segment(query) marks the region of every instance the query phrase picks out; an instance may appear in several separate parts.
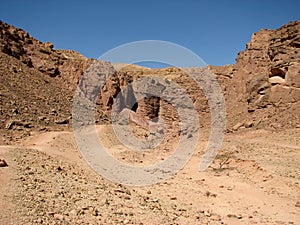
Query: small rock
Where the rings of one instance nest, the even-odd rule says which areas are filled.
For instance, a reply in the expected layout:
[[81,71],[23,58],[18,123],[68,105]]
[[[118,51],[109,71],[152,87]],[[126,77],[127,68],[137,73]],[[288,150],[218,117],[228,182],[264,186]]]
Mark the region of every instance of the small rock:
[[237,215],[236,219],[237,218],[238,219],[242,219],[243,218],[242,215]]
[[35,126],[29,123],[25,123],[22,125],[26,128],[33,128]]
[[221,221],[221,219],[222,219],[220,215],[214,214],[212,214],[212,218],[211,219],[215,221]]
[[15,126],[21,126],[27,128],[32,128],[33,126],[32,124],[25,122],[23,122],[19,120],[10,120],[6,123],[5,128],[8,129],[12,129],[14,125]]
[[57,124],[68,124],[69,122],[69,120],[67,119],[62,119],[58,120],[53,121]]
[[51,42],[45,42],[44,44],[46,48],[50,48],[52,50],[54,46]]
[[177,200],[177,197],[176,196],[172,196],[171,195],[170,200]]
[[8,165],[4,159],[0,159],[0,167],[7,167]]
[[77,210],[73,209],[74,210],[71,210],[69,214],[74,216],[77,215],[78,211],[77,213]]
[[235,131],[239,130],[243,125],[243,124],[239,122],[240,123],[236,123],[238,124],[234,125],[232,129]]
[[101,215],[98,210],[99,209],[94,209],[92,213],[93,216],[97,216]]
[[236,218],[236,215],[232,214],[228,214],[227,217],[230,218]]
[[163,128],[159,127],[157,130],[158,133],[160,134],[164,134],[164,132],[165,132]]
[[54,219],[60,220],[64,220],[64,216],[60,214],[54,214]]
[[205,211],[204,214],[206,217],[211,217],[211,213],[209,211]]
[[274,77],[269,78],[269,82],[273,85],[277,84],[281,84],[285,83],[285,79],[282,78],[278,76],[274,76]]
[[157,203],[159,202],[159,199],[153,199],[152,202]]
[[125,196],[124,197],[125,200],[130,200],[131,198],[131,197],[127,195]]
[[226,216],[229,218],[233,218],[242,219],[243,217],[241,215],[229,214]]
[[248,128],[253,127],[254,124],[253,121],[248,121],[244,123],[245,128]]
[[213,193],[209,192],[211,191],[206,191],[205,194],[206,197],[216,197],[217,195]]
[[19,113],[18,109],[16,108],[12,110],[12,113],[17,114]]
[[13,121],[8,121],[5,126],[6,129],[12,129],[13,126],[15,122]]
[[295,207],[300,207],[300,201],[298,201],[295,205]]
[[46,119],[46,117],[44,116],[40,116],[37,118],[41,121]]

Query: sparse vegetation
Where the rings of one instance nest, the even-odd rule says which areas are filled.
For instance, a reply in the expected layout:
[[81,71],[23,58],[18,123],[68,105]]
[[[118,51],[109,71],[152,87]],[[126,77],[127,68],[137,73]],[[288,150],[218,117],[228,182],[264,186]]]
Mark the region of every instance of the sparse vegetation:
[[232,151],[226,151],[228,152],[223,151],[221,152],[219,152],[219,153],[216,157],[214,161],[213,166],[212,166],[214,170],[218,171],[222,171],[229,168],[230,161],[234,158],[235,158],[234,152]]

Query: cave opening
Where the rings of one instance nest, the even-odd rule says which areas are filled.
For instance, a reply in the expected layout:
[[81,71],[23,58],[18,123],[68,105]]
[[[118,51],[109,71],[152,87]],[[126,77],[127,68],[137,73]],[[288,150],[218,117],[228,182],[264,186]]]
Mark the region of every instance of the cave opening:
[[136,112],[138,108],[138,102],[134,103],[134,104],[131,109],[132,111]]

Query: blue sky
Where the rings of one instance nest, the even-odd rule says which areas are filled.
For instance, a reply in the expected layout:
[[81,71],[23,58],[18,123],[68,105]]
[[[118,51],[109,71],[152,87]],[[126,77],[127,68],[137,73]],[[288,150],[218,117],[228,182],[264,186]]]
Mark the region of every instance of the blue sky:
[[50,1],[42,0],[29,0],[25,1],[5,0],[0,0],[0,19],[8,23],[26,30],[34,37],[44,42],[51,41],[57,49],[73,49],[88,57],[96,58],[113,48],[129,42],[144,40],[160,40],[173,42],[188,48],[197,54],[208,64],[221,65],[234,63],[238,52],[244,50],[253,33],[263,28],[275,29],[292,20],[300,20],[300,0],[281,1],[277,0],[227,0],[210,0],[204,1],[198,0],[159,0],[126,0],[87,1],[55,0]]

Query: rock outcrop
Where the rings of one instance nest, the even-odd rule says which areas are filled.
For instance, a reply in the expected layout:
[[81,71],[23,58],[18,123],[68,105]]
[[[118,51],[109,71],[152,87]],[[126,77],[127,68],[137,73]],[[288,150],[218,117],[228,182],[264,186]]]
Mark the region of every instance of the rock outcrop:
[[230,94],[230,99],[226,99],[229,105],[230,114],[234,114],[232,104],[239,104],[241,112],[246,118],[250,116],[258,122],[265,122],[264,125],[273,123],[277,121],[282,126],[288,126],[295,127],[299,121],[297,114],[297,107],[299,110],[300,96],[300,91],[299,87],[300,77],[300,48],[299,44],[300,40],[300,22],[291,22],[276,30],[262,30],[254,34],[250,42],[248,43],[245,51],[239,53],[236,61],[234,74],[230,85],[232,89]]
[[[240,76],[237,76],[237,79],[241,79],[246,81],[240,88],[246,88],[246,99],[248,103],[250,111],[278,102],[275,96],[282,95],[282,102],[279,104],[291,103],[295,100],[299,101],[299,94],[292,92],[299,92],[295,89],[300,87],[296,85],[300,82],[300,76],[297,67],[299,71],[300,53],[300,23],[292,22],[275,31],[269,30],[263,30],[254,34],[251,40],[247,45],[247,49],[238,55],[236,66],[240,68]],[[289,89],[288,93],[284,91]]]
[[30,68],[34,68],[40,72],[51,77],[55,78],[66,88],[74,90],[79,79],[87,68],[95,60],[91,59],[88,59],[82,55],[72,50],[55,50],[53,44],[49,42],[42,43],[31,36],[23,30],[9,25],[1,21],[0,22],[0,51],[19,60]]

